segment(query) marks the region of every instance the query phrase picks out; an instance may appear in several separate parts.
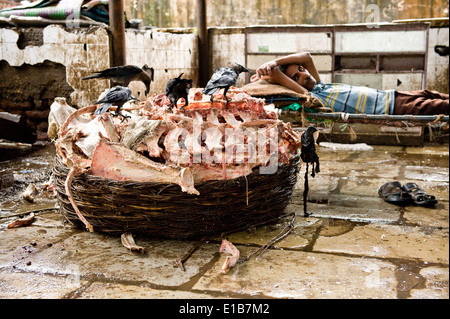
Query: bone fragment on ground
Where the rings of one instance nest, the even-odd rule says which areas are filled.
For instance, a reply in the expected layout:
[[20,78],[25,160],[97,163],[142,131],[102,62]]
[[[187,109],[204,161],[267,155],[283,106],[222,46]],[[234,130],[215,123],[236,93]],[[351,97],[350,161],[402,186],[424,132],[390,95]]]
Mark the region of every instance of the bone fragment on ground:
[[231,254],[231,256],[227,256],[225,261],[221,268],[220,272],[224,274],[228,272],[231,268],[235,266],[238,260],[239,260],[240,254],[239,250],[230,242],[228,240],[224,239],[221,244],[219,251],[220,253],[224,253]]
[[35,214],[33,213],[31,213],[28,217],[20,219],[15,220],[15,221],[8,225],[8,228],[10,228],[26,226],[30,225],[34,220],[35,218]]
[[137,251],[141,253],[145,252],[144,251],[144,247],[140,246],[138,246],[135,242],[133,237],[131,233],[127,232],[121,235],[121,243],[127,248],[132,251]]
[[26,200],[30,202],[34,202],[34,194],[35,196],[38,192],[38,189],[36,185],[34,183],[30,183],[23,193],[22,192],[22,197]]

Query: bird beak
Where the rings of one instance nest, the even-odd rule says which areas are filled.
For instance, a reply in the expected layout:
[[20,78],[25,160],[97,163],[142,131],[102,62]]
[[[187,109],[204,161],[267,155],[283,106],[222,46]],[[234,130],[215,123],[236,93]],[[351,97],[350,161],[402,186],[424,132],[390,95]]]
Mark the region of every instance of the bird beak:
[[242,72],[249,72],[251,71],[247,68],[235,62],[236,65],[239,66],[242,70]]
[[317,144],[317,140],[319,136],[319,131],[318,130],[314,132],[313,135],[316,146]]
[[131,100],[140,101],[139,99],[133,96],[131,96]]

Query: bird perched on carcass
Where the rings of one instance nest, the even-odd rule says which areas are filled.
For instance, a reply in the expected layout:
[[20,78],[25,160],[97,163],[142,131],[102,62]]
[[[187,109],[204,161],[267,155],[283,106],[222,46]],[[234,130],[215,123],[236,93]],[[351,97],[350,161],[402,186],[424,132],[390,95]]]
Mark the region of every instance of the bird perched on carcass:
[[108,111],[110,107],[114,104],[117,106],[116,112],[114,116],[120,115],[124,118],[129,117],[120,113],[120,109],[127,101],[134,100],[139,101],[137,98],[133,97],[130,89],[126,87],[120,86],[115,86],[108,91],[101,99],[94,103],[94,105],[101,104],[101,105],[94,113],[95,115],[99,115],[104,113]]
[[245,72],[249,72],[249,70],[243,66],[239,64],[235,63],[235,65],[228,67],[224,67],[217,69],[210,79],[202,92],[204,94],[211,95],[211,104],[213,101],[213,96],[218,90],[223,88],[224,92],[223,94],[228,103],[229,101],[226,95],[227,92],[230,87],[235,84],[240,73]]
[[95,72],[96,74],[81,78],[83,80],[92,79],[94,78],[107,79],[111,80],[117,84],[123,86],[128,86],[130,82],[135,81],[140,81],[144,83],[146,88],[145,95],[149,93],[151,81],[153,80],[153,69],[145,65],[141,68],[133,65],[126,65],[122,66],[113,67],[100,71]]
[[302,161],[306,163],[306,169],[304,181],[304,190],[303,194],[304,210],[304,216],[310,216],[307,212],[307,204],[306,206],[307,199],[307,195],[309,190],[308,181],[308,167],[311,162],[312,166],[312,171],[311,175],[314,179],[316,173],[320,172],[319,158],[316,152],[316,141],[318,137],[319,132],[314,126],[309,126],[301,136],[301,156]]
[[170,99],[171,103],[169,107],[171,109],[175,105],[179,98],[184,98],[185,102],[182,108],[183,108],[189,104],[188,98],[189,90],[193,80],[191,79],[182,79],[181,76],[185,73],[181,73],[177,78],[173,78],[169,80],[166,84],[165,89],[165,95]]

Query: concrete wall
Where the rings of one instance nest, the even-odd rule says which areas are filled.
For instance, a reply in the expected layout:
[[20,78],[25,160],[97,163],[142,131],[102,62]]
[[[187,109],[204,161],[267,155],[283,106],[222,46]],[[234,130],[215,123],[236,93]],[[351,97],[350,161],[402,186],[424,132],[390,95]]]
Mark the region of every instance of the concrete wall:
[[[313,0],[304,0],[300,1],[286,0],[207,0],[207,25],[211,27],[220,27],[262,25],[303,24],[321,25],[378,22],[389,22],[399,19],[437,18],[449,16],[449,0]],[[137,18],[143,20],[144,25],[158,27],[195,27],[197,22],[196,4],[197,0],[148,0],[144,1],[124,0],[128,18]]]
[[[221,66],[228,65],[234,62],[245,63],[247,67],[253,70],[259,67],[263,63],[277,57],[303,50],[311,52],[323,82],[332,82],[333,63],[332,54],[377,54],[389,56],[386,52],[390,52],[401,59],[410,55],[422,55],[428,71],[424,72],[407,67],[399,72],[387,70],[380,72],[375,72],[375,68],[367,73],[362,70],[355,72],[335,72],[334,81],[357,85],[373,87],[378,89],[417,90],[422,89],[424,77],[426,72],[426,79],[425,88],[448,93],[449,89],[448,69],[449,57],[442,57],[434,52],[434,45],[449,45],[449,27],[433,27],[428,30],[408,30],[408,25],[386,24],[380,28],[368,28],[363,25],[348,26],[344,31],[338,26],[272,26],[240,28],[210,28],[211,62],[211,72]],[[244,84],[246,78],[242,75],[238,81],[237,86]],[[396,31],[387,30],[391,27],[405,29]]]
[[[110,66],[110,37],[107,29],[102,27],[82,28],[68,28],[57,25],[51,25],[44,28],[0,28],[0,111],[27,115],[33,124],[45,132],[45,122],[49,107],[54,97],[63,95],[68,98],[70,104],[82,107],[94,103],[100,94],[111,86],[107,80],[95,80],[81,81],[82,77]],[[344,34],[338,35],[334,48],[328,31],[318,32],[279,32],[283,26],[267,26],[265,32],[253,33],[253,27],[210,28],[210,73],[218,68],[236,62],[255,69],[264,62],[278,56],[304,49],[311,50],[323,80],[329,83],[332,79],[332,66],[331,52],[340,50],[346,47],[354,48]],[[154,29],[142,30],[126,29],[127,63],[142,66],[146,64],[154,69],[154,79],[150,88],[150,94],[163,93],[167,81],[183,72],[185,78],[193,78],[194,86],[198,86],[198,58],[197,37],[193,29]],[[434,51],[434,45],[449,45],[449,27],[429,29],[428,44],[422,33],[417,34],[413,32],[404,34],[396,44],[412,35],[413,39],[405,42],[401,47],[405,50],[423,50],[428,46],[426,88],[448,93],[449,57],[439,57]],[[375,87],[407,90],[420,89],[422,74],[411,74],[384,74],[382,80],[374,74],[364,75],[364,81]],[[144,85],[138,81],[130,84],[134,95],[143,100]],[[360,84],[361,75],[347,74],[344,80],[350,84]],[[244,85],[249,76],[240,75],[237,86]],[[401,87],[393,87],[400,77],[402,83]],[[363,42],[361,48],[367,50]]]
[[[127,47],[126,58],[127,64],[136,65],[141,67],[146,64],[150,67],[154,69],[154,80],[151,84],[150,89],[150,94],[158,94],[164,92],[165,85],[170,78],[178,77],[183,72],[183,78],[190,78],[194,80],[194,86],[198,81],[198,77],[197,73],[198,65],[198,56],[197,39],[196,35],[189,30],[180,31],[176,33],[163,32],[155,30],[138,31],[140,30],[126,29],[126,41]],[[130,85],[135,96],[143,99],[145,88],[141,82],[132,82]]]
[[[110,36],[107,28],[100,27],[84,28],[69,28],[58,25],[51,25],[44,28],[0,28],[0,110],[26,116],[30,126],[38,129],[42,135],[46,130],[46,123],[50,106],[55,96],[67,97],[69,104],[79,107],[83,107],[94,103],[102,92],[111,87],[108,80],[91,79],[82,81],[81,78],[97,71],[110,67]],[[154,80],[150,87],[150,94],[163,93],[166,82],[184,72],[184,78],[192,78],[195,86],[198,81],[197,71],[198,61],[197,36],[190,30],[180,30],[176,32],[163,32],[155,30],[141,31],[127,28],[126,33],[127,53],[127,64],[133,64],[141,67],[146,64],[154,69]],[[129,84],[134,96],[143,100],[147,99],[144,95],[145,87],[141,82],[133,82]]]
[[[30,45],[20,48],[19,38],[25,29],[0,28],[0,60],[4,60],[11,66],[17,67],[25,64],[34,65],[46,60],[62,64],[66,69],[66,81],[74,89],[70,96],[72,104],[82,106],[94,102],[100,93],[109,87],[109,82],[105,80],[97,80],[81,81],[81,77],[85,76],[94,71],[109,68],[109,37],[107,29],[99,27],[75,29],[65,28],[56,24],[41,29],[42,41],[37,45]],[[246,43],[246,31],[251,28],[210,28],[211,62],[211,72],[220,67],[234,63],[246,64],[250,69],[255,69],[262,63],[278,56],[305,49],[314,52],[320,52],[314,58],[325,81],[331,81],[330,73],[332,66],[331,57],[323,54],[332,52],[332,42],[327,32],[289,32],[277,33],[268,27],[268,33],[249,33]],[[167,81],[183,72],[185,77],[192,78],[197,85],[198,52],[196,35],[189,29],[162,32],[155,29],[143,31],[126,29],[127,51],[127,63],[141,66],[145,64],[155,69],[154,80],[151,85],[151,93],[158,94],[162,92]],[[448,92],[448,57],[441,57],[434,53],[435,44],[449,45],[448,28],[431,28],[429,32],[427,66],[427,88]],[[392,50],[376,45],[381,51],[395,51],[399,48],[405,51],[424,51],[427,44],[423,32],[417,31],[398,33],[398,38],[387,42],[396,44]],[[360,39],[376,33],[352,32],[337,32],[334,52],[348,51],[347,47],[359,52],[366,51],[375,52]],[[416,76],[412,76],[401,81],[405,83],[416,83],[412,86],[404,85],[401,89],[417,89],[417,83],[422,83]],[[132,83],[131,87],[136,95],[141,97],[144,90],[143,83]],[[344,80],[357,81],[358,75],[345,75]],[[390,85],[389,75],[385,75],[385,85],[381,88],[386,88]],[[236,85],[243,85],[246,79],[242,75]],[[264,55],[256,55],[261,49],[266,50]],[[373,38],[371,44],[378,40]]]
[[[245,66],[245,36],[243,28],[215,28],[210,30],[209,36],[210,40],[210,75],[218,68],[238,63]],[[242,86],[245,82],[245,76],[240,75],[236,84],[236,86]]]
[[[39,30],[43,35],[43,42],[39,45],[29,45],[20,50],[19,45],[19,36],[25,30],[4,28],[0,28],[0,60],[5,60],[11,66],[18,67],[25,64],[35,65],[46,60],[62,64],[66,69],[66,81],[74,90],[70,96],[72,104],[83,106],[96,101],[100,93],[109,87],[109,81],[94,79],[82,81],[81,78],[90,74],[94,71],[104,70],[110,66],[109,35],[107,29],[99,27],[74,29],[55,25],[51,25]],[[146,64],[155,69],[154,80],[151,86],[151,93],[159,94],[164,91],[165,84],[170,78],[175,77],[184,71],[184,77],[197,78],[196,74],[198,54],[196,36],[192,33],[176,33],[160,32],[152,30],[142,31],[126,29],[127,63],[142,66]],[[141,82],[131,84],[137,95],[146,90]]]
[[[17,67],[27,64],[32,66],[44,62],[45,60],[61,64],[66,68],[66,82],[75,90],[69,95],[73,104],[82,106],[92,102],[92,100],[98,97],[98,93],[108,87],[106,81],[81,81],[81,77],[88,75],[91,71],[106,69],[109,65],[109,44],[108,35],[106,29],[95,27],[88,29],[67,29],[57,25],[51,25],[42,29],[38,28],[34,29],[42,33],[42,42],[38,45],[27,45],[23,49],[19,48],[20,43],[19,36],[27,31],[27,29],[20,29],[4,28],[0,29],[0,60],[5,60],[10,66]],[[21,89],[25,89],[23,94],[26,94],[26,88]],[[0,81],[5,81],[8,79],[3,79]]]
[[430,51],[428,55],[427,64],[427,88],[431,90],[437,90],[437,91],[449,93],[449,56],[444,57],[440,56],[434,52],[434,47],[437,45],[442,45],[449,46],[449,27],[443,28],[431,28],[429,33],[429,37],[428,46]]

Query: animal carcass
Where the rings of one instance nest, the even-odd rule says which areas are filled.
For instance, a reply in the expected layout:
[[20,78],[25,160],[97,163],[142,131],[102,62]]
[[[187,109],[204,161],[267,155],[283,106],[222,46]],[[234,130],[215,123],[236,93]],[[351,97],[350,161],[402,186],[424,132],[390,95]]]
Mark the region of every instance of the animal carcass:
[[[282,162],[286,164],[297,154],[301,144],[300,136],[294,132],[288,123],[278,120],[276,112],[266,110],[264,99],[258,99],[237,88],[231,87],[227,94],[229,102],[217,92],[213,101],[198,88],[190,89],[188,98],[189,104],[179,108],[176,104],[170,111],[171,101],[165,94],[154,95],[138,105],[125,104],[122,109],[127,115],[125,120],[114,117],[108,112],[100,115],[95,115],[96,106],[89,106],[75,111],[62,107],[53,107],[50,116],[54,119],[58,134],[55,143],[56,149],[63,162],[70,170],[67,181],[71,181],[75,175],[85,173],[114,180],[127,181],[170,183],[178,184],[183,192],[198,195],[195,185],[203,181],[232,179],[250,174],[257,166],[262,174],[274,173]],[[76,205],[71,196],[70,183],[66,183],[66,191],[76,212]],[[87,222],[80,217],[89,229]],[[65,114],[57,114],[59,110]]]

